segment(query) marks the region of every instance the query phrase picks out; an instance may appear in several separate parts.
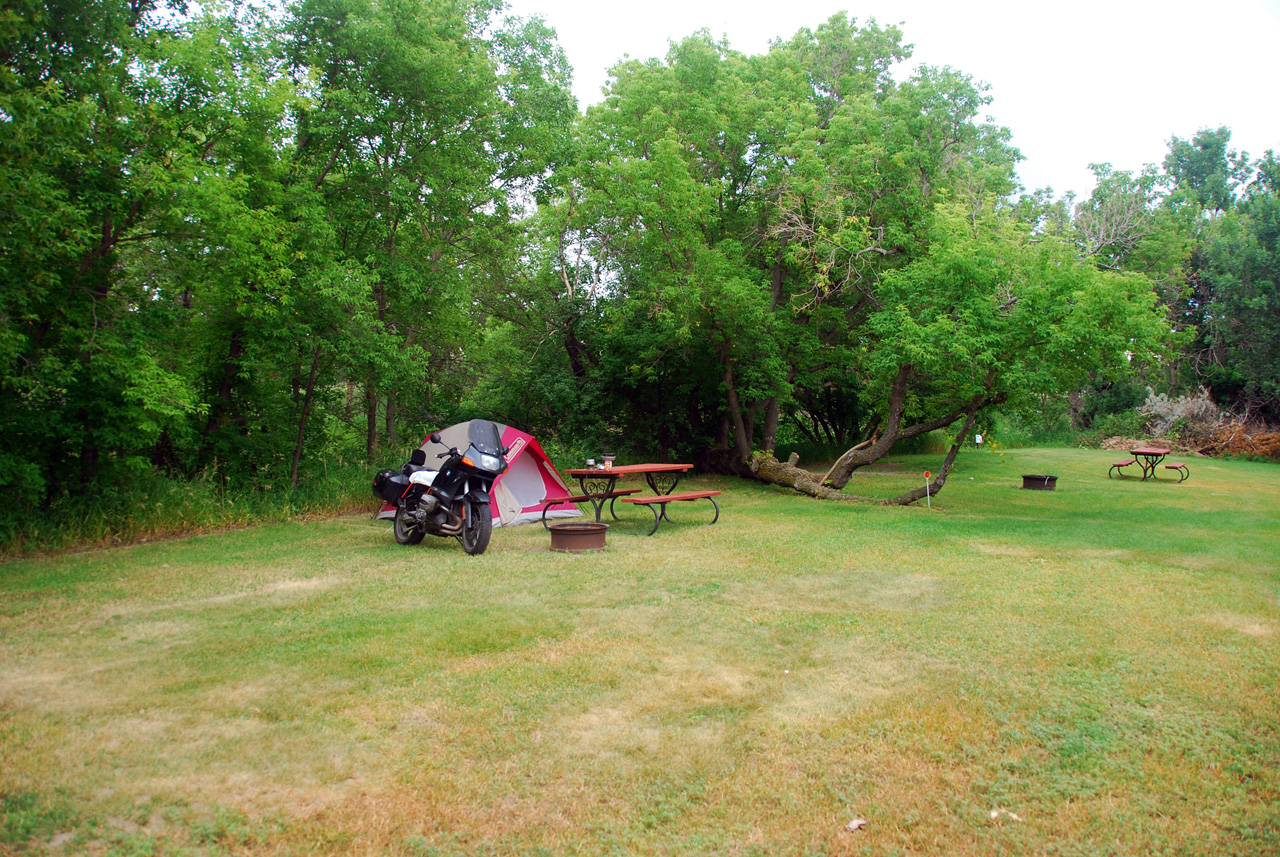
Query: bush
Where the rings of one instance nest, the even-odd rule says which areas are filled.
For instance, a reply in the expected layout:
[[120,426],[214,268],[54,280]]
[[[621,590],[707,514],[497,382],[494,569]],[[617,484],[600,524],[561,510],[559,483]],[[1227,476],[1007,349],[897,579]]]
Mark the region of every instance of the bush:
[[568,438],[546,435],[545,433],[537,437],[539,443],[554,466],[561,470],[585,467],[588,459],[594,459],[599,463],[604,452],[611,452],[618,456],[618,464],[628,463],[629,450],[607,447],[592,438]]
[[948,429],[940,429],[929,433],[900,441],[895,445],[892,451],[895,454],[941,454],[947,452],[954,440],[954,433]]
[[1149,389],[1147,399],[1138,411],[1146,420],[1147,432],[1154,436],[1173,436],[1184,440],[1211,439],[1222,424],[1222,413],[1205,388],[1201,387],[1195,395],[1180,397],[1171,401],[1164,393],[1158,395]]
[[1116,381],[1098,382],[1086,387],[1078,392],[1077,405],[1073,418],[1075,428],[1082,431],[1099,432],[1100,428],[1096,423],[1106,417],[1127,414],[1138,408],[1146,399],[1151,389],[1136,378],[1127,377]]
[[1081,445],[1095,445],[1105,438],[1118,436],[1127,437],[1137,437],[1148,433],[1146,426],[1147,420],[1137,409],[1099,416],[1094,422],[1091,431],[1082,433],[1077,437],[1088,442]]
[[1007,449],[1040,446],[1066,445],[1072,443],[1073,435],[1065,402],[1046,398],[1033,410],[992,411],[988,413],[975,431],[984,436],[984,442],[989,440]]

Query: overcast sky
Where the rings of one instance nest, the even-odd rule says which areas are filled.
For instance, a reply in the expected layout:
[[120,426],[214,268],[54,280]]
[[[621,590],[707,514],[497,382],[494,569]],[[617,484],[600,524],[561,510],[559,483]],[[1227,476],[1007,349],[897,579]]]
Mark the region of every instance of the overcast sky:
[[600,100],[608,69],[625,55],[641,59],[666,56],[667,44],[705,27],[746,54],[764,53],[773,38],[788,38],[802,27],[814,28],[842,9],[861,23],[872,17],[883,26],[899,24],[914,51],[907,70],[921,64],[951,66],[991,85],[990,117],[1012,130],[1014,144],[1024,153],[1020,177],[1028,190],[1049,186],[1060,194],[1072,189],[1083,197],[1093,187],[1089,163],[1110,161],[1117,169],[1138,170],[1146,163],[1161,163],[1171,136],[1190,138],[1200,127],[1230,126],[1233,145],[1257,157],[1267,149],[1280,150],[1280,0],[1129,0],[1054,2],[1039,0],[871,0],[857,3],[838,0],[778,0],[768,3],[721,0],[646,0],[640,3],[575,0],[508,0],[514,14],[541,16],[555,29],[573,67],[580,108]]

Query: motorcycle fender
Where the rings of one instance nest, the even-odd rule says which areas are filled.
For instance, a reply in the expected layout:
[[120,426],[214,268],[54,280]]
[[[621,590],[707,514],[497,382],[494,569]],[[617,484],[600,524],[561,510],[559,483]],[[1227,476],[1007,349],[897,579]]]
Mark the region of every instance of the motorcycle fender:
[[468,500],[473,504],[491,505],[491,499],[489,493],[481,489],[472,489],[467,494]]

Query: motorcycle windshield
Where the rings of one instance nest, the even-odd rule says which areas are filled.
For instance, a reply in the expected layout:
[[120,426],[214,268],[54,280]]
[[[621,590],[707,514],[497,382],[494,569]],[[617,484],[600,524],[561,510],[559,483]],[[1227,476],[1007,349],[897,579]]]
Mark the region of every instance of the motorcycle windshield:
[[496,424],[486,420],[472,420],[468,428],[468,443],[481,453],[493,456],[499,456],[501,448],[501,436]]

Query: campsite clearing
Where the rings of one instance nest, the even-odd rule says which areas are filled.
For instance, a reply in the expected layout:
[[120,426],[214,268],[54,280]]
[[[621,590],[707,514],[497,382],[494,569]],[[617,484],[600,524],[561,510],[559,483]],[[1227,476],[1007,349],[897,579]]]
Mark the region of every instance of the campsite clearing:
[[[444,855],[551,854],[1276,854],[1280,842],[1280,569],[1280,470],[1273,465],[1197,460],[1195,492],[1175,483],[1106,479],[1113,452],[1031,450],[963,454],[932,510],[823,502],[738,480],[691,478],[685,487],[725,492],[734,510],[714,527],[678,521],[648,539],[613,539],[601,555],[551,554],[541,525],[499,529],[483,557],[468,557],[445,542],[402,548],[367,514],[0,565],[0,853]],[[850,490],[892,497],[934,460],[910,457],[896,474],[855,481]],[[1056,473],[1057,491],[1021,491],[1017,473]]]

